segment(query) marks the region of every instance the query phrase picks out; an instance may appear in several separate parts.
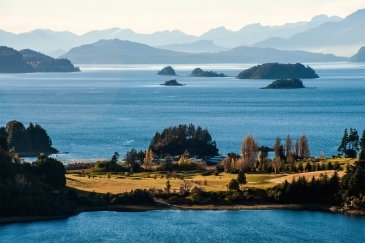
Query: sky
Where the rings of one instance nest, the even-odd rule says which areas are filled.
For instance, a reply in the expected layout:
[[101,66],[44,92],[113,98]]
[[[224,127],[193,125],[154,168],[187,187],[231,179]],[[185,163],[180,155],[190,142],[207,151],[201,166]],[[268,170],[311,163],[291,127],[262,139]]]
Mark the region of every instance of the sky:
[[26,32],[35,29],[50,29],[60,31],[66,30],[79,34],[92,30],[117,27],[122,28],[128,28],[141,33],[151,33],[157,31],[178,29],[189,34],[199,35],[212,28],[223,26],[232,30],[237,30],[248,24],[255,23],[261,23],[265,25],[279,25],[284,23],[310,20],[314,16],[319,14],[334,15],[344,17],[361,8],[365,8],[365,0],[56,0],[0,0],[0,29],[15,33]]

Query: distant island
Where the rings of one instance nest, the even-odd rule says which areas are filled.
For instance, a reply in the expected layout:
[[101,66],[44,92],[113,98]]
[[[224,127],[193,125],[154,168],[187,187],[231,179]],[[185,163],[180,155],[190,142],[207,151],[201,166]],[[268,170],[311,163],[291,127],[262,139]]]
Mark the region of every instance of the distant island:
[[162,69],[157,73],[158,75],[167,76],[176,76],[176,72],[175,71],[171,66],[166,66],[168,67],[165,67]]
[[302,81],[299,79],[282,79],[274,81],[272,83],[265,87],[261,88],[262,89],[296,89],[305,88]]
[[222,73],[219,73],[211,71],[205,71],[200,68],[195,68],[192,72],[190,76],[195,77],[226,77],[226,75]]
[[0,140],[4,142],[3,146],[9,149],[12,153],[16,153],[22,156],[31,156],[29,157],[37,156],[41,154],[53,154],[58,152],[58,150],[52,147],[52,141],[44,128],[37,124],[30,123],[26,129],[21,122],[14,120],[7,123],[5,127],[0,127]]
[[165,83],[159,85],[170,86],[184,86],[184,84],[179,83],[175,80],[177,79],[173,79],[173,80],[166,81]]
[[353,62],[365,62],[365,46],[363,47],[361,47],[357,53],[350,58],[350,61]]
[[0,46],[0,73],[20,73],[43,72],[76,72],[80,71],[78,67],[76,67],[67,59],[55,59],[51,57],[45,55],[32,50],[28,49],[17,51],[11,48],[3,46]]
[[304,79],[319,78],[319,77],[311,67],[307,66],[307,67],[300,63],[292,64],[267,63],[266,63],[264,64],[255,66],[243,71],[238,74],[236,78],[241,79],[291,79],[300,78]]

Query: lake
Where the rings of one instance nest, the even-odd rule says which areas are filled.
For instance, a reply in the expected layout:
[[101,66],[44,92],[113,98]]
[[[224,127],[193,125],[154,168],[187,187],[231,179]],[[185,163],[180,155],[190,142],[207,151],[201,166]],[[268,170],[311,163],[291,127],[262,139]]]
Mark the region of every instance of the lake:
[[320,212],[275,210],[218,211],[179,211],[167,210],[165,211],[133,212],[94,212],[82,213],[74,217],[62,220],[27,223],[0,225],[0,242],[100,242],[210,242],[332,242],[365,242],[365,217],[348,217],[343,215]]
[[187,77],[193,68],[199,66],[204,69],[222,72],[233,76],[254,64],[197,65],[173,65],[178,74],[177,81],[187,85],[182,87],[167,87],[159,85],[172,77],[160,77],[155,73],[165,65],[129,65],[81,66],[82,73],[52,73],[0,74],[0,124],[4,125],[10,120],[16,119],[25,123],[33,122],[38,123],[45,127],[52,139],[55,147],[62,152],[57,158],[67,161],[75,159],[94,160],[100,158],[109,158],[116,151],[123,155],[132,148],[146,150],[155,131],[160,131],[166,127],[186,123],[191,123],[207,128],[216,142],[221,154],[240,151],[241,142],[247,134],[253,135],[261,145],[272,146],[279,135],[284,141],[287,134],[291,134],[294,139],[303,134],[307,134],[313,155],[318,155],[322,152],[327,156],[335,155],[345,128],[356,127],[361,133],[365,126],[365,64],[333,63],[311,64],[321,78],[313,80],[304,80],[304,85],[310,88],[295,90],[260,90],[273,80],[238,80],[232,77],[222,78],[195,78]]

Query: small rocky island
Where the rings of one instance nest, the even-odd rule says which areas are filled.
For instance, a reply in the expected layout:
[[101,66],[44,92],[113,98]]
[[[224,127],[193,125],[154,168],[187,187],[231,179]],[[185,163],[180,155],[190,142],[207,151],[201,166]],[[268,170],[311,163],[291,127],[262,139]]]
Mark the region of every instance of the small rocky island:
[[255,66],[243,71],[238,74],[236,78],[241,79],[308,79],[319,78],[315,71],[310,67],[299,63],[293,64],[266,63],[264,64]]
[[56,59],[32,50],[28,49],[17,51],[11,48],[4,46],[0,46],[0,73],[20,73],[43,72],[78,72],[81,70],[79,68],[74,66],[68,59]]
[[175,71],[171,66],[166,66],[168,67],[165,67],[158,72],[157,74],[163,76],[176,76],[176,72]]
[[274,81],[272,83],[261,89],[296,89],[305,88],[302,81],[299,79],[282,79]]
[[211,71],[205,71],[200,68],[195,68],[192,72],[190,76],[193,77],[226,77],[226,75],[222,73],[219,73]]
[[184,86],[185,84],[178,83],[175,78],[174,80],[173,78],[173,80],[166,81],[165,83],[159,85],[170,86]]

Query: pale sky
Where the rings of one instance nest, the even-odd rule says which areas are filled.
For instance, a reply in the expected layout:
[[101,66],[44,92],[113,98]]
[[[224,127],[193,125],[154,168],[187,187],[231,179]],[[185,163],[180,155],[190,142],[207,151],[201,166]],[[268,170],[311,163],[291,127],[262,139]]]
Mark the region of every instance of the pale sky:
[[61,31],[66,30],[76,33],[81,34],[91,30],[111,28],[113,27],[128,28],[141,33],[151,33],[156,31],[180,29],[185,33],[199,35],[214,27],[223,26],[233,30],[237,30],[250,23],[261,23],[267,25],[274,25],[311,19],[314,15],[323,14],[344,17],[360,8],[365,8],[365,0],[180,0],[56,0],[0,0],[0,29],[16,33],[29,31],[40,28]]

